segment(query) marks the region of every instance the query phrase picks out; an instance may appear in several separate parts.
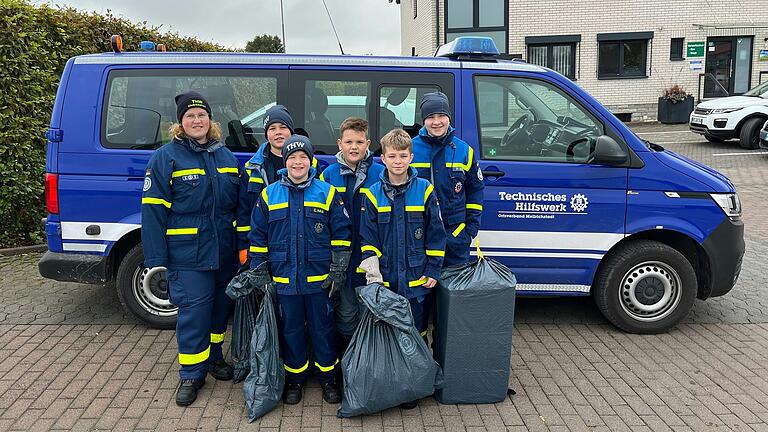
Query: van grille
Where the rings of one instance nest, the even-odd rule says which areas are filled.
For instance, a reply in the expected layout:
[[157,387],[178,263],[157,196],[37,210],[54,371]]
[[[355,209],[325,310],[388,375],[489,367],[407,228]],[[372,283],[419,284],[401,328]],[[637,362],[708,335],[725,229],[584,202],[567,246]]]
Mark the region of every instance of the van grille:
[[707,115],[713,110],[709,109],[701,108],[696,108],[694,111],[695,114],[702,115]]

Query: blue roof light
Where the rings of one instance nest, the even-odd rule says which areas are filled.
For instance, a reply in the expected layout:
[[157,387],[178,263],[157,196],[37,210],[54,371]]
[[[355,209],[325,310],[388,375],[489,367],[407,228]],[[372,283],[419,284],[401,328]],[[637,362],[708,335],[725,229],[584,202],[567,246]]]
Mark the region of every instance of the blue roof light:
[[150,41],[141,41],[140,44],[140,50],[143,51],[155,51],[156,47],[154,42]]
[[464,37],[459,37],[450,42],[439,47],[435,53],[435,57],[444,57],[455,58],[462,57],[479,58],[498,57],[500,53],[492,38],[488,37],[474,36],[466,36]]

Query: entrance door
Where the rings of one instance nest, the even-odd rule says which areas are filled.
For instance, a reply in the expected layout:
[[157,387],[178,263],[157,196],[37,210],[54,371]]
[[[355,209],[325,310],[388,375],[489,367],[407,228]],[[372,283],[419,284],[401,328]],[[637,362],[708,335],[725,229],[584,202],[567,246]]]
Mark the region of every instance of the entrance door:
[[[705,66],[705,72],[714,76],[716,81],[731,95],[741,94],[749,90],[751,75],[751,61],[752,37],[718,37],[708,39]],[[728,96],[710,79],[706,79],[704,86],[704,98]]]

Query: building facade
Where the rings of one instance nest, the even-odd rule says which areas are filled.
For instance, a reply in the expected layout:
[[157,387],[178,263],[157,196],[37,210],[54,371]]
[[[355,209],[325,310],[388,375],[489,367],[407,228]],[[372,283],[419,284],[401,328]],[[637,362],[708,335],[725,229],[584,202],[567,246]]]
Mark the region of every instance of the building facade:
[[768,79],[768,0],[695,1],[691,0],[643,1],[552,0],[547,2],[499,0],[400,0],[402,55],[432,56],[439,45],[463,35],[491,36],[507,58],[517,58],[554,69],[572,79],[625,121],[652,121],[656,119],[658,99],[666,88],[677,83],[698,100],[740,94]]

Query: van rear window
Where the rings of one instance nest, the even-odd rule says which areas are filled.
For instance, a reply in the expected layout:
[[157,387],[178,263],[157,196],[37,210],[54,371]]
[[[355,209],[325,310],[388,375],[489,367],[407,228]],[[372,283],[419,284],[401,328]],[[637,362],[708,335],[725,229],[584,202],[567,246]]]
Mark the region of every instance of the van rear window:
[[103,147],[115,149],[155,149],[170,140],[169,127],[177,121],[174,97],[180,93],[191,90],[197,91],[206,97],[212,109],[212,119],[221,125],[224,142],[230,150],[254,152],[264,137],[263,118],[267,109],[277,103],[278,76],[271,71],[247,70],[218,70],[165,69],[161,70],[115,70],[110,73],[102,111],[101,134]]

